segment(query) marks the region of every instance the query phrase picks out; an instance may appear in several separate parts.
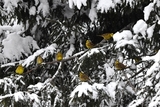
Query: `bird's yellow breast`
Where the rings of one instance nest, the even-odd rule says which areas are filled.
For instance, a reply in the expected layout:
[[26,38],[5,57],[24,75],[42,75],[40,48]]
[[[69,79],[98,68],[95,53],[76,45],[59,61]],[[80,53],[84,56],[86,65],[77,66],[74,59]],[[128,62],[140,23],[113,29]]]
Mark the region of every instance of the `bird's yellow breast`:
[[87,40],[86,43],[86,47],[89,49],[93,48],[95,45],[89,40]]
[[18,74],[23,74],[24,70],[23,66],[22,65],[18,65],[18,67],[17,67],[15,72]]
[[63,54],[60,52],[59,51],[56,55],[56,59],[57,61],[61,61],[63,58]]
[[43,62],[43,58],[40,56],[38,56],[37,59],[37,64],[41,64]]

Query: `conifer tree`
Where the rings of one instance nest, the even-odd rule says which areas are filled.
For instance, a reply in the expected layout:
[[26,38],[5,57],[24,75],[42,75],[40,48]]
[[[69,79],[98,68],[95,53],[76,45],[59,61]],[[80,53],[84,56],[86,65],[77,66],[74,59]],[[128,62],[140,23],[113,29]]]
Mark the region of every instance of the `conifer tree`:
[[[15,0],[5,0],[0,2],[0,42],[1,40],[0,49],[0,61],[1,65],[0,70],[0,106],[5,107],[83,107],[143,107],[148,106],[150,107],[159,106],[159,80],[160,51],[159,20],[160,16],[159,11],[159,0]],[[93,46],[87,50],[86,42],[88,39]],[[103,37],[110,34],[111,36],[106,41]],[[57,53],[61,53],[59,57],[61,60],[57,59]],[[21,69],[17,70],[19,65],[21,65]],[[22,72],[17,74],[16,72]]]

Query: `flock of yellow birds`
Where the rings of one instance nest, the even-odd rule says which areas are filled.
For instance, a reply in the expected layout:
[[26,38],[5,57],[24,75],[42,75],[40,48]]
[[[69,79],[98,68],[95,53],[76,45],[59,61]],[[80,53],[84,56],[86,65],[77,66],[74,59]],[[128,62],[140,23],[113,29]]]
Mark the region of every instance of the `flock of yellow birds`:
[[[81,71],[80,73],[79,71],[79,78],[81,82],[87,82],[91,80],[85,73]],[[120,63],[117,59],[117,61],[115,61],[114,65],[117,70],[123,70],[127,68],[124,64]]]
[[[79,74],[79,80],[82,82],[86,82],[90,81],[90,79],[84,72],[80,71]],[[117,70],[123,70],[127,68],[124,64],[120,63],[117,59],[117,61],[115,61],[114,65]],[[22,74],[24,73],[24,68],[21,63],[20,66],[19,64],[15,71],[16,73],[21,75]],[[108,40],[112,38],[114,34],[112,33],[106,33],[98,36],[101,36],[105,39],[103,40]],[[93,48],[98,44],[94,44],[89,40],[87,40],[86,43],[86,47],[89,49]],[[63,60],[63,54],[61,52],[57,52],[56,56],[55,57],[56,60],[59,61]],[[37,64],[39,65],[43,63],[44,61],[42,57],[41,56],[37,56],[36,61]]]
[[[24,68],[21,63],[20,66],[19,64],[15,71],[16,73],[21,75],[22,74],[24,73]],[[63,54],[60,52],[58,52],[55,57],[55,58],[57,61],[61,61],[63,58]],[[37,64],[39,65],[43,63],[44,62],[42,57],[41,56],[37,56],[36,61]]]
[[[104,40],[107,41],[105,40],[110,40],[113,36],[115,34],[111,33],[104,33],[106,34],[98,35],[99,36],[103,37]],[[93,48],[97,46],[97,44],[93,44],[91,40],[86,40],[86,44],[85,44],[88,49],[89,49]]]
[[[114,64],[115,68],[118,70],[123,70],[127,68],[123,63],[120,63],[117,59]],[[79,76],[80,81],[85,82],[89,81],[90,80],[88,76],[82,72],[81,73],[80,71]],[[109,40],[114,37],[112,36],[115,34],[111,33],[104,33],[106,34],[98,35],[99,36],[103,37],[104,40]],[[93,44],[91,40],[86,40],[86,44],[85,44],[88,49],[89,49],[93,48],[97,46],[97,44]]]

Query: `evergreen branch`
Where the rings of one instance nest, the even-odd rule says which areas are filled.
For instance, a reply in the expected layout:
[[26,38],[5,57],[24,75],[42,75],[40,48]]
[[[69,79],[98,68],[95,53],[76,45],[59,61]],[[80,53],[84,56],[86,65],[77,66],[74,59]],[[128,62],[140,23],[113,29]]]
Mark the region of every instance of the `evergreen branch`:
[[[128,79],[131,79],[135,77],[142,72],[147,68],[151,67],[152,66],[152,62],[150,63],[148,63],[148,65],[137,72]],[[127,81],[127,79],[122,80],[125,81]]]
[[[85,50],[85,51],[80,52],[68,58],[64,59],[60,61],[55,60],[50,62],[46,62],[42,64],[54,64],[60,62],[66,62],[70,60],[74,59],[88,51],[89,50]],[[36,65],[35,67],[30,70],[28,70],[25,74],[25,75],[37,69],[40,65]]]
[[56,72],[52,77],[50,81],[55,80],[53,79],[57,76],[55,75],[58,75],[59,71],[60,71],[62,66],[62,62],[60,62],[59,66]]
[[44,86],[43,89],[42,87],[40,91],[44,90],[47,86],[48,83],[51,83],[58,74],[60,71],[63,64],[62,63],[61,61],[59,65],[59,66],[55,74],[53,75],[51,79],[48,80],[50,81],[46,81],[44,82]]
[[7,94],[4,96],[0,96],[0,100],[2,100],[6,98],[9,98],[14,96],[14,94]]

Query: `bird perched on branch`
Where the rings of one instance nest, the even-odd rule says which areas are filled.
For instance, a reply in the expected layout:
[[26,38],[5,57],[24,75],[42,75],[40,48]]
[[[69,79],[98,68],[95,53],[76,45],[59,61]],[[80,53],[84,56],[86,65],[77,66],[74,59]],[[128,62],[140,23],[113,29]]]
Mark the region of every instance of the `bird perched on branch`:
[[84,72],[80,71],[79,74],[79,78],[81,82],[88,82],[90,79]]
[[44,59],[40,56],[38,56],[36,60],[37,64],[42,64],[43,60]]
[[120,63],[117,59],[114,64],[115,68],[118,70],[123,70],[127,68],[124,64]]
[[111,39],[113,37],[114,33],[107,33],[101,34],[97,34],[96,31],[92,31],[94,32],[90,31],[85,35],[87,36],[91,39],[89,40],[86,41],[86,46],[89,50],[90,49],[94,47],[98,44],[103,42],[107,42],[106,41]]
[[24,73],[24,68],[21,64],[19,65],[18,66],[15,71],[17,74],[21,74],[20,75]]
[[115,34],[111,33],[104,33],[106,34],[98,35],[94,38],[96,39],[97,37],[99,41],[96,42],[96,44],[91,41],[92,40],[87,40],[86,43],[86,47],[89,49],[94,48],[96,45],[104,40],[107,41],[105,40],[110,40],[113,36]]
[[57,61],[61,61],[63,58],[63,54],[59,51],[58,53],[57,51],[56,58]]
[[91,42],[91,40],[86,40],[86,47],[89,49],[94,48],[96,45]]
[[101,26],[98,27],[95,25],[90,28],[88,30],[86,34],[87,37],[89,37],[93,44],[96,44],[100,42],[104,39],[105,40],[109,40],[113,37],[114,33],[112,32],[116,32],[110,29],[105,29]]
[[105,33],[101,35],[99,35],[97,36],[103,37],[104,40],[109,40],[113,37],[114,33]]

